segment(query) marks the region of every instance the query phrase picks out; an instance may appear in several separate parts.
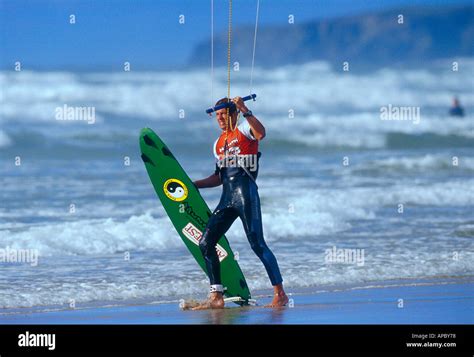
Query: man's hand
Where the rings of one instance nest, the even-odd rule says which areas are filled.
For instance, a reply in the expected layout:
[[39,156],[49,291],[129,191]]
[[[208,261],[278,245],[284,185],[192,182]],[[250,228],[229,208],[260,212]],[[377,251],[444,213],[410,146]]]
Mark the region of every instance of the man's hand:
[[236,106],[238,110],[239,110],[243,113],[245,113],[249,111],[249,110],[246,106],[242,98],[238,96],[234,98],[233,97],[232,101]]

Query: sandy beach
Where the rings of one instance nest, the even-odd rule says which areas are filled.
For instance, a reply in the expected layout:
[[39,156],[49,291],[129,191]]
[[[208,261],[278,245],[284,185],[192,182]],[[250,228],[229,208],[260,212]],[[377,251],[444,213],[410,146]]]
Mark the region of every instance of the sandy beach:
[[293,304],[289,307],[282,309],[270,309],[261,307],[270,300],[269,296],[264,294],[258,296],[259,306],[242,308],[232,303],[227,304],[225,310],[193,311],[182,311],[179,307],[179,301],[160,303],[135,304],[131,303],[121,306],[109,306],[50,311],[28,312],[6,310],[0,311],[0,323],[5,324],[470,324],[474,323],[474,280],[470,278],[456,279],[381,282],[363,286],[320,289],[306,289],[293,292],[291,296]]

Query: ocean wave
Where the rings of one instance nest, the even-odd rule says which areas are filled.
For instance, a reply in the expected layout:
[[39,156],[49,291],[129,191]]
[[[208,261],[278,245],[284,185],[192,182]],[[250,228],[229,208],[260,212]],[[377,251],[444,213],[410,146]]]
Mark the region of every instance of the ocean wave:
[[466,171],[474,171],[474,157],[459,155],[461,156],[442,154],[425,154],[427,155],[397,157],[393,156],[381,159],[374,160],[370,160],[363,162],[359,162],[356,167],[348,167],[349,171],[356,173],[368,171],[368,170],[382,172],[393,171],[399,173],[401,171],[412,172],[417,172],[426,170],[437,171],[451,171],[455,170]]
[[470,224],[464,224],[459,226],[455,229],[454,234],[455,235],[459,237],[472,238],[474,238],[474,223]]
[[[474,203],[474,179],[434,183],[430,184],[413,182],[410,186],[406,181],[384,187],[377,186],[369,187],[323,188],[311,187],[307,179],[286,179],[279,179],[274,183],[278,185],[278,195],[274,195],[276,188],[272,186],[260,186],[259,190],[266,209],[272,214],[280,212],[286,216],[285,220],[292,220],[292,215],[288,213],[292,203],[294,209],[299,211],[298,216],[303,216],[306,220],[311,217],[317,217],[318,213],[329,212],[342,219],[370,219],[374,217],[374,212],[380,208],[404,202],[416,205],[423,205],[444,206],[448,205],[468,206]],[[298,228],[305,230],[304,225]]]
[[[183,253],[179,256],[161,257],[151,255],[143,256],[132,255],[132,261],[126,262],[122,257],[114,256],[100,259],[90,259],[76,258],[67,263],[57,261],[37,267],[16,267],[16,274],[9,271],[10,267],[5,269],[0,285],[2,292],[0,299],[0,308],[18,308],[48,306],[67,310],[72,300],[78,309],[93,304],[101,306],[112,304],[121,304],[141,302],[164,301],[179,303],[179,299],[203,297],[208,288],[208,283],[204,274],[189,254]],[[472,276],[474,265],[474,253],[467,250],[460,252],[458,259],[452,259],[451,247],[434,243],[439,251],[428,251],[400,245],[395,241],[391,241],[391,247],[384,250],[372,249],[367,245],[364,251],[365,261],[362,266],[351,264],[329,264],[324,262],[325,250],[300,251],[297,260],[279,250],[277,252],[286,289],[290,293],[295,289],[310,287],[326,288],[333,286],[352,286],[359,284],[376,284],[389,280]],[[245,274],[247,282],[254,296],[260,290],[270,288],[270,283],[262,265],[253,254],[249,249],[240,251],[244,257],[239,262]],[[22,280],[8,283],[4,277],[14,278],[21,268]],[[49,278],[54,274],[55,279]]]
[[[325,234],[329,235],[349,229],[356,220],[372,220],[376,218],[380,209],[392,206],[395,212],[397,205],[401,203],[412,206],[422,205],[441,206],[471,206],[474,202],[474,180],[456,181],[426,185],[411,185],[401,184],[388,187],[353,187],[345,189],[319,189],[310,187],[307,180],[287,179],[278,179],[278,195],[275,195],[275,188],[269,183],[259,188],[263,204],[262,209],[264,231],[267,240],[272,241],[290,240],[299,241]],[[179,238],[167,217],[154,217],[149,212],[122,220],[109,218],[105,219],[81,219],[72,222],[48,223],[34,226],[22,225],[11,226],[2,230],[2,245],[20,249],[37,249],[43,256],[60,255],[89,255],[112,254],[129,250],[165,250],[183,246]],[[227,235],[242,242],[246,240],[239,223],[234,223]],[[105,211],[98,205],[97,210]]]
[[[224,68],[215,68],[214,98],[211,99],[209,72],[200,70],[160,72],[124,73],[91,73],[81,74],[54,72],[36,72],[24,71],[20,73],[0,72],[0,85],[4,88],[0,112],[7,120],[35,121],[39,119],[48,120],[52,115],[52,108],[66,104],[96,105],[98,112],[133,117],[144,117],[155,120],[178,117],[179,108],[194,113],[201,113],[205,118],[204,109],[226,93],[226,72]],[[474,106],[474,100],[470,94],[472,90],[471,83],[458,74],[427,69],[412,70],[402,69],[385,69],[362,75],[342,73],[322,61],[296,66],[286,66],[270,69],[256,68],[254,74],[258,100],[251,105],[256,111],[270,114],[283,113],[287,116],[290,109],[294,110],[296,119],[301,114],[330,111],[347,113],[356,112],[378,111],[381,106],[390,104],[404,106],[437,107],[449,107],[453,92],[460,96],[463,104],[470,107]],[[233,73],[233,93],[244,95],[248,92],[248,67]],[[472,61],[465,61],[459,65],[469,71],[473,66]]]
[[[440,146],[474,146],[473,114],[469,112],[474,106],[471,84],[459,75],[428,68],[416,70],[400,69],[385,69],[362,75],[347,73],[342,74],[326,63],[314,62],[298,66],[285,66],[274,69],[256,68],[255,73],[255,86],[258,96],[256,101],[251,103],[251,108],[269,129],[267,141],[286,142],[314,147],[373,148],[433,147]],[[208,73],[198,70],[164,72],[112,73],[23,72],[19,73],[0,72],[0,84],[3,88],[1,100],[0,117],[8,131],[23,123],[29,130],[39,130],[45,135],[57,137],[71,137],[80,142],[101,140],[101,135],[84,123],[58,122],[55,118],[55,108],[65,106],[94,106],[97,122],[101,122],[101,128],[109,127],[122,139],[129,139],[130,127],[120,128],[115,121],[117,117],[148,122],[176,123],[182,109],[187,121],[181,119],[180,128],[185,133],[209,126],[204,110],[226,92],[225,69],[216,69],[215,98],[211,99]],[[380,107],[389,105],[421,107],[419,121],[380,120]],[[460,97],[462,103],[467,109],[467,117],[461,120],[447,117],[447,111],[454,93]],[[247,91],[247,68],[234,73],[233,93],[245,95]],[[474,68],[473,61],[463,60],[463,68]]]
[[386,122],[381,120],[377,113],[362,112],[354,114],[340,115],[329,115],[315,114],[303,115],[299,118],[290,120],[280,116],[277,120],[265,122],[268,129],[267,140],[274,140],[278,143],[299,143],[310,147],[331,148],[363,148],[374,149],[387,147],[396,149],[428,147],[474,147],[474,129],[471,118],[464,120],[447,120],[443,117],[431,116],[420,120],[418,124],[405,121]]
[[66,222],[34,226],[21,231],[2,230],[2,246],[17,249],[36,249],[41,256],[64,255],[85,255],[112,254],[129,250],[136,250],[140,251],[150,249],[157,250],[174,247],[181,246],[180,239],[176,235],[167,217],[159,219],[153,218],[149,213],[139,216],[133,216],[122,222],[113,219],[91,220],[81,220],[74,222]]

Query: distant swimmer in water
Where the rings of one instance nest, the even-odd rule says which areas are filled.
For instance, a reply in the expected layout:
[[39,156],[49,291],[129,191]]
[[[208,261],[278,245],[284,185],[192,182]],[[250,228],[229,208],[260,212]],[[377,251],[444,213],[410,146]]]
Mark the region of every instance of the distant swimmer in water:
[[454,97],[452,103],[452,105],[449,111],[449,115],[452,116],[463,117],[464,115],[464,109],[460,104],[459,99],[456,97]]

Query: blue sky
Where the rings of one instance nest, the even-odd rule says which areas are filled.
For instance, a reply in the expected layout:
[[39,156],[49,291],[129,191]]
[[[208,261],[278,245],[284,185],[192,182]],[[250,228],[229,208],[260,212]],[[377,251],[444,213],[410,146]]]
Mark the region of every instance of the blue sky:
[[[185,64],[196,42],[210,38],[210,0],[0,0],[0,68],[12,68],[14,61],[22,61],[23,68],[42,69],[63,69],[115,70],[122,67],[124,61],[130,61],[135,69]],[[260,25],[286,23],[289,14],[294,14],[296,22],[304,22],[312,19],[348,15],[391,8],[418,5],[441,5],[470,2],[464,0],[294,0],[260,0]],[[254,25],[256,0],[234,0],[234,25]],[[224,32],[227,25],[227,0],[215,0],[215,33]],[[71,25],[68,18],[73,13],[76,17],[76,24]],[[181,14],[185,15],[185,25],[179,24],[178,19]]]

